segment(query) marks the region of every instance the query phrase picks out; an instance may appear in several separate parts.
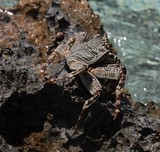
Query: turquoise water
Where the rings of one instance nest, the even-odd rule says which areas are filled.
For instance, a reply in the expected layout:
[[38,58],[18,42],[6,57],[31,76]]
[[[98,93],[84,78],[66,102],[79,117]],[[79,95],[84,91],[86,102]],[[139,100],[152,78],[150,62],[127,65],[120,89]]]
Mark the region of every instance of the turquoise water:
[[127,78],[126,87],[130,92],[135,100],[143,102],[153,101],[160,104],[160,1],[158,0],[98,0],[89,0],[90,3],[95,13],[100,15],[102,23],[104,24],[104,29],[109,33],[110,39],[114,45],[118,52],[118,54],[124,64],[126,65],[128,74],[127,73]]
[[[95,13],[99,15],[103,24],[104,24],[104,29],[108,32],[110,40],[114,45],[118,52],[118,54],[122,61],[127,67],[127,76],[126,87],[132,95],[135,100],[143,102],[153,101],[160,104],[160,41],[160,0],[88,0]],[[0,5],[11,6],[19,0],[0,0]]]
[[7,7],[11,7],[15,5],[16,5],[19,0],[0,0],[0,6]]

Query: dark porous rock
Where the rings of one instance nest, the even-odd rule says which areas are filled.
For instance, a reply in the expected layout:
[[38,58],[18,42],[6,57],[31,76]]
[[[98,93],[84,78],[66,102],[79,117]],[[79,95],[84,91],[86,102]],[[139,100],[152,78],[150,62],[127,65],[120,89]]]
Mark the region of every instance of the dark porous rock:
[[0,151],[3,152],[18,152],[18,150],[15,146],[14,148],[13,146],[8,144],[2,136],[0,136]]
[[[0,27],[1,31],[0,36],[0,151],[5,152],[69,152],[77,152],[82,151],[87,152],[91,151],[108,152],[136,152],[156,152],[160,151],[160,107],[152,102],[146,105],[136,102],[134,102],[127,90],[123,89],[121,100],[121,112],[114,121],[115,103],[115,92],[118,84],[118,80],[99,80],[102,86],[102,93],[95,103],[85,112],[84,117],[77,132],[74,132],[74,128],[82,109],[84,102],[92,96],[83,84],[80,77],[76,76],[69,79],[61,79],[53,84],[49,80],[53,78],[62,78],[70,72],[71,72],[65,58],[57,54],[55,60],[49,64],[49,56],[53,54],[59,44],[64,44],[72,47],[76,38],[77,33],[84,32],[88,33],[87,42],[96,34],[104,34],[99,18],[94,14],[86,0],[21,0],[15,7],[7,9],[3,8],[0,9]],[[98,65],[94,64],[93,67],[117,63],[112,56],[99,61]],[[116,54],[114,49],[108,41],[108,49],[112,52],[113,56]],[[85,43],[81,45],[82,49],[91,47],[89,43]],[[43,70],[46,71],[43,78]],[[88,77],[88,82],[92,81]],[[45,81],[42,80],[45,76]]]
[[[105,141],[106,144],[103,145],[106,145],[102,148],[105,152],[107,146],[107,151],[139,151],[150,152],[154,151],[155,152],[160,150],[160,145],[159,147],[160,141],[160,129],[159,127],[160,123],[160,119],[156,117],[159,116],[158,112],[160,109],[157,105],[154,104],[155,107],[150,114],[147,111],[147,109],[145,105],[139,104],[137,108],[133,107],[134,112],[130,115],[126,114],[123,116],[123,120],[121,122],[121,129],[109,140]],[[152,114],[154,113],[155,115],[153,116]]]

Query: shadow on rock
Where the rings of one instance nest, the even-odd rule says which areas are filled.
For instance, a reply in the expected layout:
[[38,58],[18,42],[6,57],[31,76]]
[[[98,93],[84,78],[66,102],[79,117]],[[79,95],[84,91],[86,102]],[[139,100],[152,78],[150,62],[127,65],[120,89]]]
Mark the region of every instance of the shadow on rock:
[[38,92],[33,95],[32,94],[28,95],[25,93],[18,94],[18,93],[13,94],[1,107],[0,110],[0,133],[10,145],[21,145],[23,142],[24,137],[28,137],[30,133],[35,132],[39,132],[43,130],[43,127],[44,123],[47,119],[47,114],[50,113],[54,113],[54,117],[55,117],[63,115],[68,112],[67,111],[66,107],[64,110],[65,105],[64,101],[66,102],[70,98],[69,94],[65,93],[62,94],[63,89],[57,86],[46,86],[45,88]]

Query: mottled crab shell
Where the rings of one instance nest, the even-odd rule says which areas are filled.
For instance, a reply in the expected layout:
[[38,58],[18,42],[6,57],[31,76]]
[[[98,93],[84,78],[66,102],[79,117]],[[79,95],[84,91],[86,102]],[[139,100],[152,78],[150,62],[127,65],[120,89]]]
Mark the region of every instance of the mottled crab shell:
[[[107,36],[106,33],[103,37],[103,38],[98,35],[96,35],[90,40],[86,42],[84,42],[85,36],[86,36],[84,32],[82,34],[81,32],[79,36],[81,36],[80,40],[76,40],[74,44],[70,51],[71,52],[69,56],[67,57],[67,61],[68,63],[76,61],[78,61],[87,65],[90,65],[95,63],[99,60],[105,55],[109,53],[109,51],[106,46],[107,46],[108,42]],[[79,43],[77,42],[76,41],[80,41]]]

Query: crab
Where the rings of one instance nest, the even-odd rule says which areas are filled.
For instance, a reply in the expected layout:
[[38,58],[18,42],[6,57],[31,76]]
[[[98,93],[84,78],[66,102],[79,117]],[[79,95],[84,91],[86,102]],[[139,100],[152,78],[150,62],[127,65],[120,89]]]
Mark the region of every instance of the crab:
[[[42,79],[47,82],[50,83],[55,83],[56,81],[60,81],[63,79],[68,79],[75,76],[79,75],[80,78],[82,82],[92,96],[87,100],[84,102],[83,107],[76,124],[74,128],[75,132],[78,130],[83,119],[84,115],[86,111],[92,104],[96,102],[100,95],[102,90],[102,87],[98,79],[107,79],[118,80],[118,84],[116,88],[115,95],[115,112],[114,119],[116,119],[120,111],[121,107],[121,99],[125,81],[125,76],[126,72],[125,68],[118,59],[116,55],[112,53],[110,47],[110,43],[107,37],[107,36],[106,32],[103,36],[98,35],[98,34],[94,36],[89,40],[87,42],[87,33],[83,32],[80,32],[75,39],[74,43],[70,41],[69,41],[65,44],[60,44],[50,56],[48,57],[47,62],[42,68],[40,71]],[[61,57],[66,59],[67,64],[71,71],[71,72],[66,74],[63,78],[58,78],[47,80],[45,80],[45,72],[48,65],[54,61],[57,55]],[[113,63],[106,63],[104,64],[105,66],[100,67],[96,67],[96,64],[104,60],[108,61],[109,62],[110,58],[116,61]],[[70,47],[68,45],[72,43],[74,44]]]

